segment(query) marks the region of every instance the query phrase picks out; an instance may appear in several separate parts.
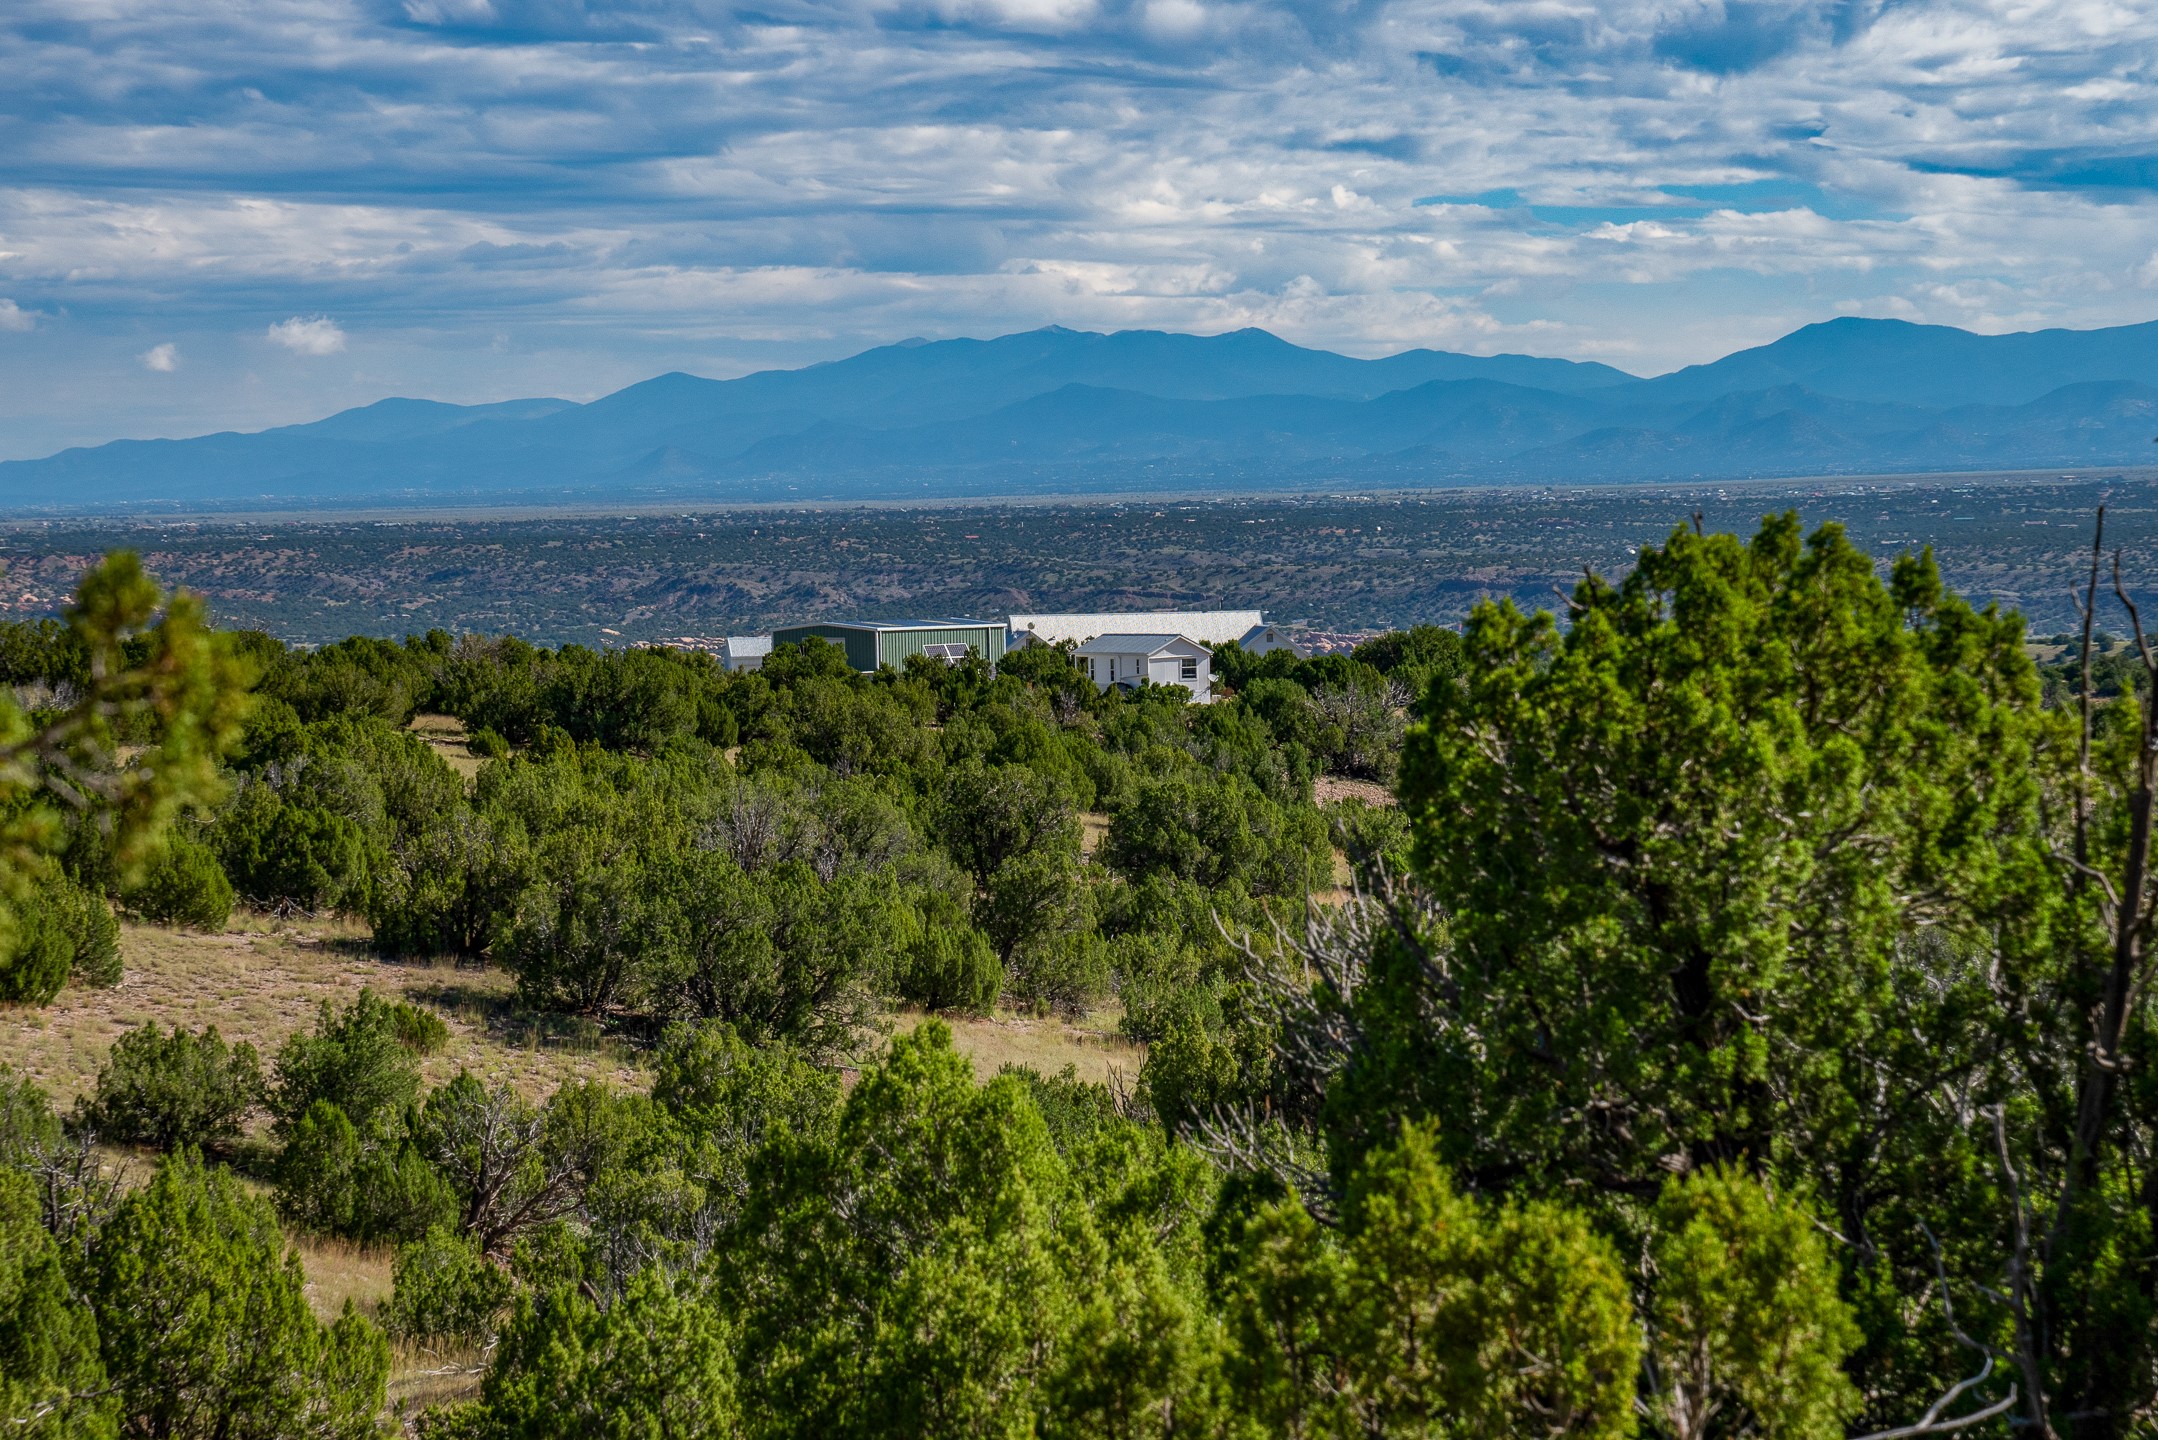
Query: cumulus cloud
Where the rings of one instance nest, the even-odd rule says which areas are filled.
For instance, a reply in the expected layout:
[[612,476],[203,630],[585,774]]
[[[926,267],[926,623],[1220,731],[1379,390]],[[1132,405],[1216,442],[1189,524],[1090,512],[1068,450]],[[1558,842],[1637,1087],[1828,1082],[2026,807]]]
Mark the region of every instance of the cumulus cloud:
[[141,353],[137,358],[146,369],[159,373],[172,373],[178,368],[179,356],[177,345],[170,342],[158,344]]
[[11,298],[0,297],[0,332],[26,332],[36,328],[37,318],[34,313],[23,309]]
[[[1044,323],[1212,328],[1262,323],[1300,341],[1368,353],[1414,344],[1594,355],[1647,371],[1703,359],[1808,319],[1858,312],[1976,326],[2116,324],[2158,313],[2158,8],[1981,0],[1820,5],[1797,0],[1366,0],[1342,7],[1269,0],[707,0],[297,0],[239,9],[211,0],[108,6],[116,30],[92,37],[68,0],[20,0],[0,14],[11,164],[0,197],[0,330],[65,306],[72,330],[126,332],[171,306],[224,338],[284,313],[266,337],[300,356],[336,354],[354,317],[365,316],[369,358],[494,342],[556,366],[554,389],[582,394],[590,374],[796,363],[911,334],[992,333]],[[35,403],[44,373],[0,374]]]
[[344,351],[346,343],[345,332],[328,317],[301,318],[296,316],[269,326],[266,333],[269,340],[301,356],[322,357]]

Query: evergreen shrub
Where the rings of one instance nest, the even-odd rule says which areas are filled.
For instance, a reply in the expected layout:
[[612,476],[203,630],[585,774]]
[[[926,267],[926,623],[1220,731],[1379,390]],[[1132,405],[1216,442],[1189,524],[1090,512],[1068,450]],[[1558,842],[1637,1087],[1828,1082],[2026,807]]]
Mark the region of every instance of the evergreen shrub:
[[99,1139],[151,1145],[165,1150],[215,1145],[238,1136],[246,1115],[263,1101],[263,1084],[258,1054],[247,1041],[228,1046],[213,1025],[195,1033],[179,1027],[164,1032],[152,1020],[116,1040],[81,1119]]
[[234,889],[216,857],[204,844],[184,835],[172,835],[161,853],[151,860],[139,879],[123,891],[122,902],[148,921],[207,931],[222,930],[234,905]]

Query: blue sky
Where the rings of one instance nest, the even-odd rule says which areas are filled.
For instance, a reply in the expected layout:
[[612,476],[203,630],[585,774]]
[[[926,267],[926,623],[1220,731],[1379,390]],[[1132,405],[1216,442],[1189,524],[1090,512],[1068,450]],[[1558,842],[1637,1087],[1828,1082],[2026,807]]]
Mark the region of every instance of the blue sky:
[[542,393],[587,398],[670,368],[719,375],[835,357],[881,341],[1065,325],[1211,331],[1258,324],[1300,342],[1371,355],[1416,345],[1590,357],[1651,374],[1850,312],[1998,329],[2129,323],[2158,317],[2158,6],[2085,0],[1794,4],[1691,0],[769,0],[8,0],[0,25],[0,458],[121,436],[263,427],[398,393],[471,401]]

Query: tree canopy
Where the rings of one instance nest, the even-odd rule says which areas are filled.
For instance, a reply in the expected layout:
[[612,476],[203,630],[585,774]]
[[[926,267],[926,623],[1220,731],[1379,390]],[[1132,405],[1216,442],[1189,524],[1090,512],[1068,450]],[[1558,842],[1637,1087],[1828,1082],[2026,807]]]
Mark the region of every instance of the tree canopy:
[[[117,971],[113,906],[148,923],[219,925],[231,905],[354,916],[381,952],[501,967],[525,1010],[628,1048],[634,1081],[533,1087],[422,1062],[443,1022],[365,992],[262,1057],[216,1033],[142,1028],[116,1041],[93,1094],[63,1118],[25,1078],[0,1078],[0,1417],[64,1434],[361,1436],[376,1427],[390,1354],[369,1317],[316,1320],[283,1228],[393,1252],[394,1292],[377,1317],[405,1346],[483,1355],[472,1391],[415,1423],[451,1436],[1559,1437],[2130,1436],[2158,1407],[2158,1035],[2150,1015],[2158,733],[2141,630],[2041,672],[2013,615],[1948,593],[1927,553],[1877,561],[1785,514],[1746,538],[1680,526],[1617,579],[1586,575],[1557,615],[1486,603],[1460,632],[1418,626],[1316,659],[1219,651],[1220,702],[1095,687],[1057,647],[856,675],[833,646],[781,647],[758,673],[660,649],[600,652],[437,633],[292,651],[265,635],[217,636],[120,559],[93,573],[66,625],[1,627],[10,873],[0,996],[33,1002]],[[1137,1076],[976,1072],[941,1018],[1107,1014],[1146,1056]],[[457,717],[476,757],[469,782],[405,725],[416,712]],[[1388,783],[1398,804],[1314,803],[1318,776]],[[121,1187],[98,1145],[163,1151],[145,1187]]]

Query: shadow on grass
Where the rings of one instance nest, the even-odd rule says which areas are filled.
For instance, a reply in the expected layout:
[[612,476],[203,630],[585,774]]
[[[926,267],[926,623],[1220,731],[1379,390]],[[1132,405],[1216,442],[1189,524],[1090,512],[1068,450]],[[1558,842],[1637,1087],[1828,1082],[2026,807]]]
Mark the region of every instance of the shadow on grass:
[[521,1004],[515,993],[472,980],[451,978],[407,986],[404,996],[483,1032],[489,1039],[508,1048],[533,1051],[552,1050],[578,1054],[604,1054],[626,1059],[639,1048],[634,1036],[611,1030],[596,1018],[533,1010]]

